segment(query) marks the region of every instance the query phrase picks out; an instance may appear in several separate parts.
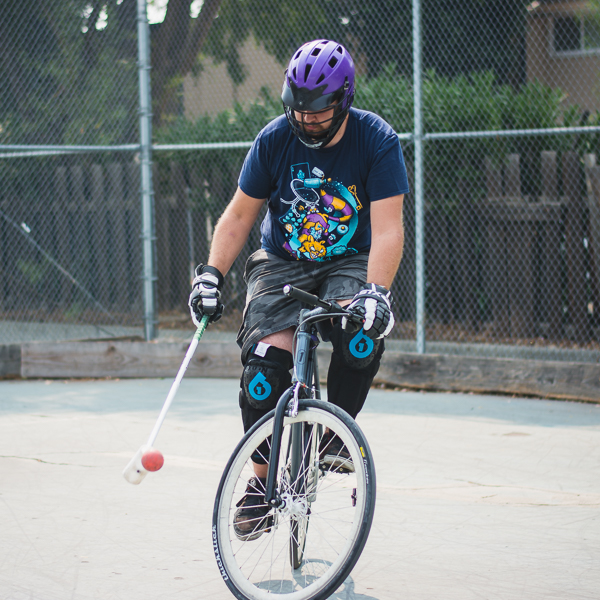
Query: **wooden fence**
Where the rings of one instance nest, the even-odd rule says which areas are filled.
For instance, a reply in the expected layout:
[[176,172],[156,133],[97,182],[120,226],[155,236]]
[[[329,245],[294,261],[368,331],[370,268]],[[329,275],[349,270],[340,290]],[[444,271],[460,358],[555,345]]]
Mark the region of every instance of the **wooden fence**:
[[[594,337],[598,322],[600,267],[600,170],[593,155],[586,155],[583,162],[576,153],[543,152],[541,159],[542,196],[525,198],[521,193],[519,155],[509,155],[500,167],[485,160],[486,198],[477,199],[468,182],[457,180],[454,204],[427,203],[426,216],[427,325],[451,325],[469,336],[485,330],[502,339],[528,339],[542,335],[554,340],[569,338],[583,344]],[[139,164],[130,162],[110,162],[103,164],[75,159],[52,168],[44,180],[31,173],[29,185],[37,186],[39,193],[25,197],[13,187],[0,192],[0,207],[12,223],[0,217],[0,310],[11,315],[41,306],[68,311],[77,303],[86,303],[73,279],[92,294],[99,304],[123,318],[140,319],[142,310]],[[234,160],[222,161],[210,157],[192,161],[161,161],[154,170],[157,291],[159,311],[186,310],[192,266],[207,258],[214,225],[233,194],[243,154]],[[413,196],[405,200],[405,254],[393,288],[398,322],[415,322],[415,233]],[[228,276],[223,298],[230,309],[243,309],[245,297],[243,267],[249,254],[259,247],[259,223]],[[70,274],[71,279],[49,264],[32,240]],[[21,222],[32,231],[26,236]],[[435,340],[435,327],[427,337]]]
[[3,215],[0,219],[0,248],[1,268],[0,307],[6,318],[24,319],[39,311],[74,317],[76,312],[97,311],[114,314],[116,319],[126,322],[128,315],[140,317],[142,307],[139,178],[139,165],[131,162],[112,162],[104,165],[72,160],[72,164],[57,166],[39,173],[23,169],[20,163],[14,167],[22,171],[22,178],[1,192],[0,205]]
[[444,207],[426,211],[427,301],[429,323],[460,324],[468,336],[487,328],[495,338],[530,339],[541,335],[552,340],[571,339],[584,344],[595,336],[594,327],[598,326],[600,263],[600,171],[594,155],[586,155],[584,161],[575,152],[565,152],[559,158],[555,152],[543,152],[541,158],[541,197],[535,198],[521,195],[520,155],[508,155],[502,165],[496,167],[490,159],[485,161],[487,188],[485,200],[471,198],[468,182],[458,182],[458,203],[450,212]]
[[[205,157],[190,164],[173,161],[164,161],[154,167],[157,291],[159,311],[186,310],[193,270],[196,264],[207,261],[214,226],[237,188],[237,178],[243,159],[243,153],[239,159],[223,163],[215,157]],[[229,309],[243,310],[245,302],[245,287],[243,276],[245,262],[249,255],[260,246],[259,223],[256,223],[247,243],[228,274],[223,292],[224,301]]]

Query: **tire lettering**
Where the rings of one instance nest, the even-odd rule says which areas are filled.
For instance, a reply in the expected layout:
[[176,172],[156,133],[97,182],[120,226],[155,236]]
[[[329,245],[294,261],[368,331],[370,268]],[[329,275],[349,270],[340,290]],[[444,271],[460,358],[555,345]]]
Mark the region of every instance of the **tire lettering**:
[[216,561],[222,577],[224,581],[230,580],[225,570],[221,559],[217,541],[216,526],[213,526],[212,530],[213,544],[213,548],[215,555]]

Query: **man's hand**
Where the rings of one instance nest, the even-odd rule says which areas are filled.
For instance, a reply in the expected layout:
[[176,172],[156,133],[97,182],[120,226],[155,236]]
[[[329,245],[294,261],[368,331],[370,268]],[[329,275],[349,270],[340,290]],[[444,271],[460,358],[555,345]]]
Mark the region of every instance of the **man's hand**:
[[223,276],[217,268],[206,265],[200,265],[195,270],[196,276],[191,284],[193,288],[188,301],[193,322],[198,328],[204,315],[209,315],[209,322],[214,322],[221,318],[224,306],[220,300],[221,290],[224,280]]
[[[356,294],[348,309],[361,317],[364,321],[363,330],[366,335],[372,339],[379,339],[387,336],[391,331],[395,322],[391,307],[392,299],[391,292],[384,287],[374,284],[367,284],[361,291]],[[349,324],[348,320],[345,316],[342,320],[342,328],[347,329]]]

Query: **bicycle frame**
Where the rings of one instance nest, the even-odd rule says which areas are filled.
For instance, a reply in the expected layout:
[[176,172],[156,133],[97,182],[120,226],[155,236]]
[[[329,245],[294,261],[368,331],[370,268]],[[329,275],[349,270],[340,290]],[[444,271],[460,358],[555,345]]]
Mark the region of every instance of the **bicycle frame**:
[[265,502],[276,509],[282,506],[283,502],[276,487],[276,479],[279,466],[279,452],[273,452],[273,448],[279,450],[283,431],[283,424],[285,416],[295,417],[298,413],[299,399],[310,397],[310,392],[314,389],[316,399],[320,399],[320,390],[316,352],[317,344],[313,346],[313,335],[316,331],[315,322],[337,316],[345,316],[352,322],[362,324],[362,319],[343,308],[335,301],[325,301],[311,294],[287,284],[283,289],[284,294],[311,306],[316,307],[311,310],[305,309],[300,310],[299,327],[297,333],[297,342],[294,354],[294,374],[291,387],[282,394],[276,406],[273,428],[271,448],[265,494]]

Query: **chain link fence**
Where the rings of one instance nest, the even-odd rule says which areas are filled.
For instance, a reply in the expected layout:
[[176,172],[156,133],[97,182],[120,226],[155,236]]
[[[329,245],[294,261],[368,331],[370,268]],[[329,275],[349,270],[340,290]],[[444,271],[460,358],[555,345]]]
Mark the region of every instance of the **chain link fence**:
[[[423,108],[425,137],[424,192],[427,340],[442,351],[450,352],[460,343],[459,351],[510,356],[598,360],[600,321],[598,317],[600,246],[598,226],[599,194],[596,160],[599,139],[600,6],[593,2],[483,3],[470,7],[463,3],[463,17],[470,22],[465,52],[452,52],[456,31],[451,28],[438,32],[438,44],[429,49],[424,45]],[[432,66],[447,53],[457,58],[453,69],[427,69],[428,60]],[[508,49],[497,36],[510,43]]]
[[8,343],[52,339],[81,339],[141,334],[140,323],[142,300],[139,283],[141,268],[140,244],[139,160],[132,150],[138,147],[136,2],[91,3],[72,0],[40,3],[27,0],[4,3],[0,31],[0,75],[4,84],[0,90],[0,291],[0,343]]
[[[428,352],[594,361],[600,358],[600,170],[596,158],[600,149],[600,4],[595,1],[449,0],[398,0],[274,2],[265,0],[156,1],[148,3],[152,72],[155,306],[159,337],[191,334],[186,304],[193,266],[207,258],[214,225],[236,189],[238,172],[255,134],[282,110],[279,97],[285,66],[295,48],[307,40],[324,37],[344,42],[355,58],[358,78],[355,106],[379,113],[400,134],[413,192],[405,200],[405,255],[393,288],[397,325],[391,337],[398,348],[424,351],[421,335]],[[43,10],[11,0],[12,17],[0,23],[1,73],[9,85],[0,90],[0,167],[4,184],[0,193],[0,249],[2,261],[0,341],[141,335],[144,312],[138,111],[137,0],[48,2]],[[224,338],[234,337],[245,301],[244,260],[260,244],[258,224],[227,278],[224,294],[227,313],[212,331]],[[420,69],[414,74],[413,7],[420,8]],[[414,180],[416,148],[422,148],[422,180]]]

